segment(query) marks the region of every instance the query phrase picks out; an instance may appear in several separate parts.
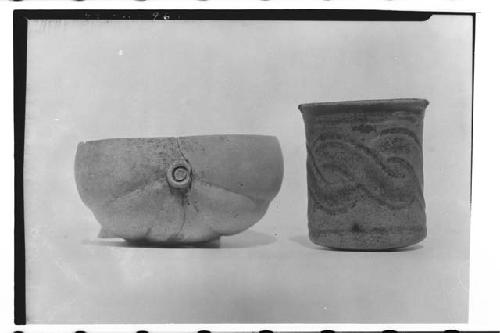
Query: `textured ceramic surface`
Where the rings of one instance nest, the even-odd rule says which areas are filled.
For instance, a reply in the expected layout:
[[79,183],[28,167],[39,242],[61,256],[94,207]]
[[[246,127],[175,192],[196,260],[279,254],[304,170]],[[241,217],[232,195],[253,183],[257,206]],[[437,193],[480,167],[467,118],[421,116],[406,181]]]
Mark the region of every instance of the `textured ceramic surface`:
[[186,243],[216,240],[222,235],[236,234],[250,227],[263,217],[271,201],[279,191],[283,175],[283,159],[278,139],[272,136],[250,135],[210,135],[175,138],[164,138],[110,139],[79,143],[75,161],[75,177],[81,199],[91,209],[102,228],[100,237],[117,237],[132,241],[148,241],[174,243]]
[[307,156],[308,208],[309,234],[311,241],[319,245],[340,249],[377,250],[404,247],[417,243],[426,237],[426,225],[425,204],[423,196],[423,168],[422,137],[424,112],[429,102],[422,99],[397,99],[330,103],[312,103],[299,105],[305,124]]

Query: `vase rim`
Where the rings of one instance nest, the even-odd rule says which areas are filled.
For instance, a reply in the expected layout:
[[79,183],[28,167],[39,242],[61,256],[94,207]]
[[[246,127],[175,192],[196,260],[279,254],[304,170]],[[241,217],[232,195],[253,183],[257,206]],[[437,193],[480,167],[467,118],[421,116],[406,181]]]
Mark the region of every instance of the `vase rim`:
[[428,100],[421,98],[397,98],[395,99],[381,99],[359,100],[348,101],[326,102],[316,102],[300,104],[298,107],[301,112],[308,111],[313,111],[315,107],[329,107],[333,108],[332,110],[337,107],[341,108],[346,107],[373,107],[388,106],[392,108],[400,106],[409,106],[416,107],[420,109],[425,109],[429,103]]

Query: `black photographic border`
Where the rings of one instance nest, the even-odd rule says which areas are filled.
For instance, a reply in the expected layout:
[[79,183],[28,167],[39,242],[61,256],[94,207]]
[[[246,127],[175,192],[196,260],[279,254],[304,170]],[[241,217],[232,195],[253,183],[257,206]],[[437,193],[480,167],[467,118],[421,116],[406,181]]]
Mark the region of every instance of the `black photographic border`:
[[[215,9],[200,10],[196,9],[146,9],[108,9],[104,10],[96,9],[90,10],[80,9],[76,10],[58,9],[41,10],[37,9],[22,10],[16,9],[13,13],[13,52],[14,96],[14,212],[15,217],[14,226],[14,324],[19,325],[26,325],[26,282],[25,249],[23,172],[24,154],[26,85],[27,45],[27,29],[29,20],[204,20],[281,20],[324,21],[423,21],[427,20],[433,15],[472,15],[473,23],[472,93],[474,97],[474,68],[476,21],[476,12],[440,12],[418,11],[371,10],[331,9]],[[471,137],[471,179],[470,192],[472,201],[472,159],[473,143]],[[471,127],[473,124],[473,107],[472,116]]]

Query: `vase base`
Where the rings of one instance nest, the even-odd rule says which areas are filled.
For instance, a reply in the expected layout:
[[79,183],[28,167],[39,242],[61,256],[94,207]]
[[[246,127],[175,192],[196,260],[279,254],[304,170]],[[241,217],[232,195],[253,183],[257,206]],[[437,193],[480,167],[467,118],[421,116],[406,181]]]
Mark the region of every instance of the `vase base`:
[[425,227],[416,229],[402,230],[397,233],[378,234],[372,233],[365,233],[361,234],[357,233],[351,233],[319,232],[311,230],[309,234],[310,240],[317,245],[329,248],[350,251],[380,251],[398,249],[408,247],[417,244],[426,238],[427,232]]

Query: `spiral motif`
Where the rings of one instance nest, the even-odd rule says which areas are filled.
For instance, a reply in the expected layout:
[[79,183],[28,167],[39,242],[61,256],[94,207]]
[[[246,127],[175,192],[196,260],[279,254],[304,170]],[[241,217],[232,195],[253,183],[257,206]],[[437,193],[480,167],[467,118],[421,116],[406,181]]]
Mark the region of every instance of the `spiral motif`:
[[365,197],[391,209],[403,209],[416,202],[425,210],[425,205],[420,181],[411,163],[404,155],[408,155],[421,148],[411,134],[406,133],[401,136],[401,131],[387,131],[374,140],[371,148],[346,136],[332,134],[320,135],[308,148],[308,157],[307,164],[309,193],[320,207],[333,214],[347,210]]

